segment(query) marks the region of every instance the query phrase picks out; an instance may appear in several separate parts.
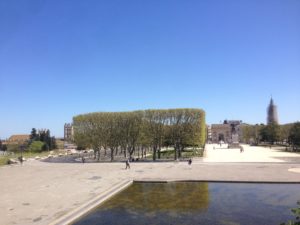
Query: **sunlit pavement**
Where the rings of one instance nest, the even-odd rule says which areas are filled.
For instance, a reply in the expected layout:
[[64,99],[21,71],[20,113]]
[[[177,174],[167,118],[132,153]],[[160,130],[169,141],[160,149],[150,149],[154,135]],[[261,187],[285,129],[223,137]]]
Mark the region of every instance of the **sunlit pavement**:
[[242,182],[300,182],[300,165],[298,160],[300,156],[294,153],[282,152],[276,150],[245,146],[243,154],[237,149],[218,149],[217,146],[207,145],[205,153],[206,157],[198,159],[194,159],[190,167],[187,162],[145,163],[139,162],[131,163],[131,170],[125,170],[125,163],[90,163],[86,164],[72,163],[48,163],[37,161],[29,161],[24,163],[23,166],[19,165],[0,167],[0,224],[10,225],[11,224],[49,224],[89,201],[104,193],[108,192],[121,183],[132,180],[153,181],[175,181],[184,180],[207,181]]
[[206,148],[204,156],[203,162],[279,162],[300,162],[300,154],[296,153],[287,152],[282,150],[278,150],[270,148],[259,147],[246,145],[241,145],[245,151],[242,152],[238,149],[228,149],[226,144],[218,145],[220,144],[207,144],[205,150]]

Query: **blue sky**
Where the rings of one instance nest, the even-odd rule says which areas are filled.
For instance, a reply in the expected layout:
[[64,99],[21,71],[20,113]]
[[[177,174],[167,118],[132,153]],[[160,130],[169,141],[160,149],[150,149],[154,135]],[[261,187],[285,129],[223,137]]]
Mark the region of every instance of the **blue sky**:
[[217,123],[225,119],[238,119],[248,123],[266,123],[266,108],[272,94],[278,109],[280,123],[286,123],[300,120],[300,90],[299,86],[300,70],[300,0],[204,0],[190,1],[158,0],[147,1],[135,0],[121,1],[111,0],[107,1],[91,0],[84,1],[68,0],[0,0],[0,95],[1,99],[0,118],[0,138],[6,138],[13,134],[29,133],[32,127],[50,129],[53,136],[62,137],[64,122],[71,122],[73,116],[83,113],[98,111],[125,111],[154,108],[203,108],[206,112],[206,120],[208,124]]

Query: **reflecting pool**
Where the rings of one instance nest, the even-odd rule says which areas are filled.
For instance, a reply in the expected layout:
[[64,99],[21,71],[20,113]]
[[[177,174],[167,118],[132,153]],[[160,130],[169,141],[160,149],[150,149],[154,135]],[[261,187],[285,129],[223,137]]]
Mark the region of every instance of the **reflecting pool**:
[[77,225],[98,224],[141,224],[145,225],[156,224],[191,224],[214,225],[278,225],[289,220],[294,220],[295,216],[292,214],[291,209],[297,207],[297,200],[300,200],[300,184],[270,184],[236,183],[218,183],[196,182],[172,182],[170,183],[134,183],[129,187],[102,204],[79,220],[73,223]]

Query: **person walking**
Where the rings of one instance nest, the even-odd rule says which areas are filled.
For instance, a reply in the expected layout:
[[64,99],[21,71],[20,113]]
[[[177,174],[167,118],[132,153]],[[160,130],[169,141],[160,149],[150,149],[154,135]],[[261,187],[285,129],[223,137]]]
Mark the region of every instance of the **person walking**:
[[240,146],[240,153],[243,153],[244,151],[244,150],[243,146]]
[[188,164],[191,170],[192,161],[191,157],[188,161]]
[[130,163],[128,158],[126,161],[126,168],[124,169],[130,169]]

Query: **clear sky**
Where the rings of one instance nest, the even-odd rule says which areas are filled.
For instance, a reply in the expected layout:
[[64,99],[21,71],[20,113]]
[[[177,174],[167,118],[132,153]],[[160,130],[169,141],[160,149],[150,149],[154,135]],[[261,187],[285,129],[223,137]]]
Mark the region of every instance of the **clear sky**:
[[206,112],[206,120],[208,124],[217,123],[226,119],[237,119],[249,123],[266,123],[266,110],[271,94],[278,109],[280,123],[294,122],[300,119],[300,0],[294,0],[157,0],[146,1],[140,0],[47,0],[0,0],[0,139],[7,138],[13,134],[29,134],[32,128],[48,128],[55,137],[62,137],[64,122],[71,122],[73,116],[83,113],[99,111],[127,111],[139,109],[176,108],[203,108]]

